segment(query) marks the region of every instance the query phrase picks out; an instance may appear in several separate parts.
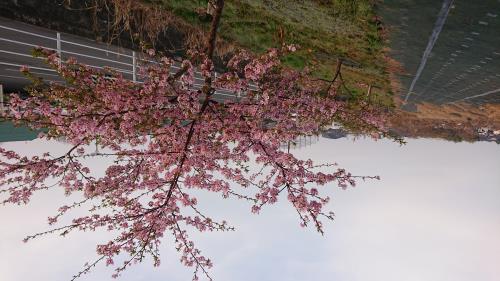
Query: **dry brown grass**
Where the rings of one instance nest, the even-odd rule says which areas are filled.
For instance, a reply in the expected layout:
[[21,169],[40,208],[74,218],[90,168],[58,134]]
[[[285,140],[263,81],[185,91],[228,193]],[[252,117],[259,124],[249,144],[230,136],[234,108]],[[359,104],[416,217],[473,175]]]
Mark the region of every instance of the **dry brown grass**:
[[[165,9],[158,5],[147,3],[142,0],[89,0],[88,10],[92,10],[96,23],[99,17],[105,15],[109,20],[107,29],[111,35],[107,38],[111,42],[120,36],[124,33],[128,33],[133,41],[148,45],[154,46],[160,36],[170,30],[173,30],[182,37],[183,49],[197,49],[201,50],[204,45],[206,31],[201,28],[188,23],[170,11]],[[217,56],[221,57],[234,50],[233,44],[219,39],[217,42]],[[65,0],[66,7],[70,9],[81,4],[71,0]]]
[[427,103],[418,105],[418,112],[416,115],[421,119],[431,119],[446,120],[460,122],[464,122],[471,121],[483,123],[485,126],[489,125],[499,127],[500,125],[500,104],[487,104],[480,106],[476,106],[464,103],[440,106]]
[[439,138],[456,141],[466,140],[467,141],[476,141],[478,136],[477,131],[478,128],[485,127],[496,130],[500,129],[500,105],[494,104],[489,104],[481,106],[475,106],[463,103],[440,106],[426,103],[417,105],[418,111],[414,113],[400,110],[396,110],[389,120],[389,127],[399,134],[409,137]]

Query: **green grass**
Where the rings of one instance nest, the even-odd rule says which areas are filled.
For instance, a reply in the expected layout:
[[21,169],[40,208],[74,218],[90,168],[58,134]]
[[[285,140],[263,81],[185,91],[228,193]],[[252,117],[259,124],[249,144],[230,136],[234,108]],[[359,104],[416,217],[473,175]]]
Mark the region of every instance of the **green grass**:
[[[382,53],[384,42],[379,33],[377,24],[374,20],[375,15],[372,0],[227,0],[219,33],[223,39],[248,49],[256,53],[260,53],[271,47],[280,46],[279,33],[281,29],[285,32],[285,42],[297,44],[301,47],[299,51],[283,59],[286,65],[299,69],[307,66],[314,70],[314,75],[331,80],[338,58],[347,58],[359,64],[361,69],[345,69],[344,74],[345,80],[377,85],[385,91],[389,92],[389,84],[384,68],[385,64]],[[155,0],[160,2],[164,7],[193,25],[207,27],[208,23],[200,19],[196,9],[206,8],[207,0]],[[355,84],[351,82],[351,88],[357,88]]]

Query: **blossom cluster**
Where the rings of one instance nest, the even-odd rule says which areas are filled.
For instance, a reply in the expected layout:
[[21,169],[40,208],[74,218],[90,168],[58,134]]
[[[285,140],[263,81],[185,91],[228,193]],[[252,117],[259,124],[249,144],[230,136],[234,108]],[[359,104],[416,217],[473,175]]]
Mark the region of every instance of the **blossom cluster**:
[[[324,94],[319,87],[313,86],[306,73],[284,69],[280,64],[281,55],[296,49],[292,46],[281,49],[272,49],[258,58],[244,52],[238,53],[230,62],[226,71],[212,81],[213,64],[210,59],[202,59],[200,67],[206,82],[202,89],[194,89],[195,62],[185,60],[179,73],[171,73],[173,61],[167,58],[158,58],[158,63],[142,66],[142,83],[134,83],[109,69],[97,70],[72,60],[61,62],[55,53],[41,50],[42,54],[66,83],[46,83],[31,89],[28,98],[12,95],[4,118],[45,132],[39,137],[49,139],[63,139],[72,146],[65,154],[54,156],[48,153],[29,158],[18,153],[0,148],[0,193],[3,203],[27,204],[35,192],[61,187],[66,194],[80,193],[84,200],[60,207],[59,212],[49,219],[49,224],[57,226],[59,218],[71,210],[92,201],[93,207],[86,216],[73,218],[72,223],[30,236],[26,240],[52,233],[68,234],[73,231],[90,231],[102,228],[119,233],[112,241],[96,247],[99,258],[88,264],[76,277],[86,273],[101,260],[108,266],[116,266],[116,276],[131,265],[151,255],[157,267],[160,263],[159,245],[168,233],[174,239],[183,264],[195,268],[194,279],[202,272],[206,277],[213,262],[200,253],[188,236],[187,229],[191,227],[200,231],[223,231],[234,230],[225,221],[216,222],[197,208],[198,200],[191,191],[197,189],[221,194],[225,198],[247,200],[252,213],[257,213],[263,208],[280,200],[288,200],[296,209],[303,227],[311,223],[319,232],[323,232],[322,219],[333,219],[333,214],[325,209],[328,202],[328,184],[335,183],[342,188],[355,185],[354,176],[334,164],[318,165],[311,160],[302,160],[280,147],[283,142],[290,142],[300,136],[317,134],[335,120],[352,118],[345,112],[344,104],[336,98],[335,87]],[[115,161],[106,168],[103,176],[97,177],[94,170],[83,163],[86,158],[110,158]],[[229,98],[222,102],[213,99],[218,88],[244,94],[237,98]],[[356,118],[378,129],[382,124],[374,113],[366,112]],[[88,153],[85,147],[98,143],[102,152]],[[115,258],[123,253],[129,256],[123,264],[115,265]],[[247,165],[251,160],[259,169],[249,170]]]

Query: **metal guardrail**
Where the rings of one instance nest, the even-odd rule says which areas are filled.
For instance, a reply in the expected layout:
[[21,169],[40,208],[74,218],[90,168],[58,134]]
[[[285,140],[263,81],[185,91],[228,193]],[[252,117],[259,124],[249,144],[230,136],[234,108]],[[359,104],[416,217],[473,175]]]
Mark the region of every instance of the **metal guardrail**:
[[[119,72],[136,75],[136,71],[137,61],[154,62],[154,61],[142,59],[138,59],[135,51],[131,51],[132,55],[92,46],[62,39],[62,35],[60,32],[56,32],[56,38],[38,34],[6,26],[0,25],[0,28],[11,31],[31,36],[54,41],[56,44],[56,48],[45,46],[38,44],[32,44],[27,42],[23,42],[6,38],[0,37],[0,41],[3,41],[16,44],[33,47],[40,47],[57,52],[60,57],[62,58],[64,54],[73,55],[112,63],[119,64],[131,67],[133,70],[129,70],[117,68],[111,68]],[[131,63],[89,55],[82,53],[78,53],[65,50],[62,47],[63,43],[88,49],[102,52],[106,54],[113,54],[122,57],[126,57],[131,59]],[[13,52],[8,53],[21,56],[31,56],[26,54]],[[90,65],[89,66],[102,69],[104,67]],[[0,52],[8,52],[4,50],[0,50]]]
[[[7,38],[0,37],[0,41],[27,47],[40,47],[57,52],[61,59],[66,55],[75,56],[98,61],[104,63],[101,65],[96,65],[86,64],[91,67],[98,69],[103,69],[106,67],[123,74],[130,74],[133,82],[141,83],[138,78],[138,67],[141,62],[148,63],[159,63],[154,61],[142,58],[136,51],[130,51],[131,54],[101,48],[67,40],[63,40],[61,32],[56,32],[56,36],[54,37],[39,34],[2,25],[0,25],[0,29],[2,29],[21,34],[54,42],[55,46],[46,46],[38,44],[33,44],[34,40],[30,42],[24,42]],[[101,57],[83,52],[76,52],[64,49],[63,44],[79,47],[91,51],[103,52],[107,57]],[[17,52],[0,49],[0,53],[21,57],[26,57],[35,58],[30,54]],[[231,93],[223,89],[217,89],[216,95],[235,97],[241,97],[240,93]],[[201,72],[195,70],[195,81],[194,86],[201,87],[202,83],[195,83],[198,81],[203,82]],[[35,66],[26,65],[31,69],[50,72],[55,72],[54,69]],[[0,65],[19,67],[25,66],[17,63],[0,62]],[[108,58],[109,54],[114,55],[120,58],[126,58],[129,62],[112,58]],[[259,89],[254,85],[250,85],[250,89],[254,91]],[[172,65],[171,69],[180,69],[180,66]],[[112,67],[106,64],[122,65],[120,67]]]

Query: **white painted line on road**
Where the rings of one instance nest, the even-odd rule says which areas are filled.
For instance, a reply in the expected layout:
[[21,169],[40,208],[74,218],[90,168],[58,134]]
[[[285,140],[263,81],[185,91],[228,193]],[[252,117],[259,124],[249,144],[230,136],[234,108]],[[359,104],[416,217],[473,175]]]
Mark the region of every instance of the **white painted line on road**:
[[[82,54],[66,51],[62,50],[63,53],[71,54],[84,57],[91,58],[98,60],[101,60],[110,62],[129,66],[133,66],[130,64],[121,62],[103,58]],[[0,38],[1,41],[33,47],[39,47],[55,51],[56,49],[44,46],[37,45],[4,38]],[[0,52],[21,56],[35,58],[34,56],[30,55],[13,52],[2,50]],[[133,74],[133,72],[127,70],[116,68],[108,67],[122,73]],[[259,89],[254,85],[249,85],[249,89],[256,91]],[[91,67],[100,69],[104,69],[106,67],[93,66],[95,65],[88,65]],[[158,64],[160,63],[149,60],[139,59],[142,61],[150,62]],[[171,64],[171,68],[180,69],[180,67]],[[203,79],[196,77],[195,76],[195,80],[203,80]],[[91,47],[91,48],[106,51],[106,50]],[[195,71],[195,74],[201,75],[201,73]],[[69,42],[65,41],[61,40],[63,42]],[[42,57],[37,59],[43,59]]]
[[[138,58],[138,60],[151,63],[156,64],[158,64],[159,66],[160,63],[156,61],[145,59]],[[180,69],[182,68],[173,64],[169,67],[176,69]],[[197,74],[201,74],[200,72],[196,72]],[[174,62],[180,63],[179,62],[174,60]]]
[[9,27],[1,25],[0,24],[0,28],[17,32],[29,35],[46,39],[53,40],[55,41],[57,39],[50,37],[46,36],[21,30]]
[[[19,67],[28,66],[28,68],[33,69],[45,70],[49,71],[56,72],[56,70],[46,68],[34,67],[29,65],[11,64],[13,63],[0,62],[0,64],[5,65],[14,66]],[[85,65],[94,68],[100,69],[104,69],[108,68],[115,71],[127,74],[131,74],[131,72],[129,71],[117,68],[107,67],[102,67],[91,65]]]
[[63,43],[69,44],[81,47],[87,48],[104,52],[108,53],[112,53],[118,55],[127,57],[132,58],[132,57],[133,56],[122,53],[111,51],[104,49],[96,47],[89,46],[87,45],[74,42],[63,40],[60,41]]
[[0,50],[0,53],[4,53],[12,55],[27,57],[34,59],[42,59],[44,58],[34,57],[35,56],[19,53],[13,52],[2,50]]
[[[36,74],[49,76],[60,77],[60,76],[56,74],[44,73],[40,72],[30,71],[30,73],[32,73]],[[17,73],[20,73],[20,70],[18,69],[13,69],[7,68],[4,70]]]
[[[22,76],[16,76],[4,75],[0,74],[0,77],[4,77],[13,79],[26,80],[31,80],[27,78]],[[58,82],[60,81],[50,80],[46,80],[45,81],[54,82]]]
[[[30,80],[27,78],[22,76],[18,76],[2,75],[0,73],[0,77],[12,78],[17,79]],[[34,69],[43,70],[47,71],[56,72],[55,70],[51,69],[50,69],[35,67],[28,66],[29,69]],[[0,62],[0,64],[4,65],[21,67],[24,65],[14,64],[10,63]],[[216,89],[215,95],[220,95],[225,96],[236,97],[236,95],[225,94],[220,92],[216,92],[218,91]],[[198,84],[194,84],[194,86],[202,86],[204,85]],[[58,81],[50,80],[46,80],[52,82],[56,82]],[[42,74],[45,75],[49,75],[47,74]]]
[[108,59],[83,54],[72,52],[62,50],[62,53],[74,55],[89,58],[105,61],[114,63],[119,64],[130,66],[131,66],[132,68],[133,64],[127,63],[122,62]]
[[28,46],[37,48],[38,47],[42,47],[42,48],[55,51],[56,49],[39,45],[27,43],[14,40],[12,40],[4,38],[0,38],[0,41],[6,41],[6,42],[18,44]]
[[226,94],[219,92],[217,92],[217,91],[213,94],[215,95],[219,95],[233,97],[238,97],[235,95]]
[[[28,68],[33,69],[44,70],[46,71],[57,72],[57,71],[53,69],[45,68],[38,67],[28,66]],[[1,65],[6,65],[10,66],[19,67],[27,66],[28,65],[23,65],[10,63],[4,62],[0,62]]]
[[[65,40],[59,40],[55,38],[13,28],[1,25],[0,28],[40,38],[49,39],[49,40],[81,47],[104,52],[107,57],[109,53],[120,56],[132,58],[132,56],[122,53],[78,43]],[[60,48],[61,53],[109,62],[128,66],[132,66],[132,64],[105,58],[68,51],[66,51]],[[56,49],[50,47],[13,40],[5,38],[0,38],[0,41],[37,48],[40,47],[49,50],[56,51]],[[0,65],[19,67],[27,66],[31,69],[34,69],[42,71],[57,72],[54,69],[17,64],[17,63],[0,62]],[[97,69],[109,69],[126,74],[133,74],[133,72],[128,70],[106,66],[104,67],[82,63],[84,65]],[[0,50],[0,52],[12,55],[41,59],[29,54],[20,53],[4,50]],[[248,90],[253,91],[257,91],[260,89],[255,84],[248,85]],[[202,74],[200,72],[195,70],[195,74],[194,81],[204,81],[204,79],[196,76]],[[226,94],[215,91],[217,95],[236,97],[236,93],[230,94]],[[159,64],[159,62],[146,59],[138,59],[141,61]],[[40,75],[59,76],[54,74],[53,74],[31,72]],[[170,66],[173,69],[180,69],[182,68],[174,64]],[[27,78],[10,76],[10,78],[21,79],[25,79]],[[9,71],[18,71],[16,70],[9,69]],[[203,85],[197,84],[195,83],[196,86],[201,86]],[[221,90],[224,91],[231,92],[227,90]],[[9,75],[2,75],[6,77]],[[217,78],[217,73],[215,73],[215,74]]]
[[497,93],[500,93],[500,88],[495,90],[494,90],[480,94],[468,97],[451,102],[452,103],[458,102],[459,101],[471,99],[479,97],[481,97]]
[[[25,80],[29,80],[31,79],[21,76],[16,76],[4,75],[0,74],[0,77],[12,78],[14,79]],[[51,80],[45,79],[44,81],[52,82],[56,83],[57,82],[62,82],[62,79],[61,81]]]
[[21,76],[16,76],[4,75],[0,74],[0,77],[12,78],[16,79],[29,80],[28,78]]
[[89,67],[103,70],[108,69],[116,71],[122,73],[129,74],[133,74],[132,71],[122,69],[118,68],[114,68],[109,66],[100,67],[100,66],[91,65],[87,64],[82,64]]

